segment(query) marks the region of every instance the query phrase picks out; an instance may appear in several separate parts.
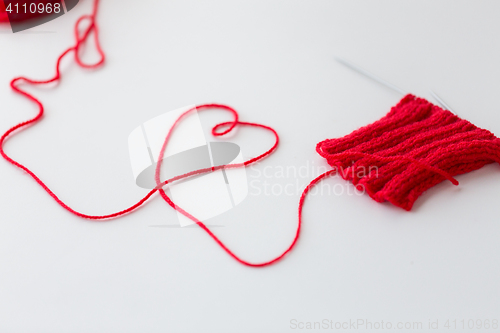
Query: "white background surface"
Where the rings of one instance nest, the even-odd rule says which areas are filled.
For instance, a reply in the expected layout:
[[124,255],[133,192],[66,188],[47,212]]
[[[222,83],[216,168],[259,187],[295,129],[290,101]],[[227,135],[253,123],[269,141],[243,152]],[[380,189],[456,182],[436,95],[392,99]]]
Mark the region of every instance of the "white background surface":
[[[283,140],[278,151],[254,169],[273,171],[279,166],[325,165],[314,149],[318,141],[344,135],[383,116],[402,97],[333,61],[333,55],[340,55],[380,75],[404,89],[431,100],[427,89],[432,88],[462,117],[500,136],[500,117],[498,95],[500,88],[500,1],[166,1],[107,1],[103,1],[99,15],[102,45],[108,57],[106,65],[97,71],[84,71],[66,59],[62,84],[54,89],[32,89],[47,106],[45,120],[7,142],[6,152],[31,168],[69,205],[88,214],[110,213],[132,205],[146,193],[134,184],[128,156],[127,139],[131,130],[152,117],[185,105],[215,102],[230,104],[239,110],[243,120],[259,122],[275,127]],[[374,322],[422,322],[426,332],[429,320],[438,320],[442,330],[445,320],[500,319],[499,166],[494,164],[459,178],[459,188],[443,182],[420,198],[411,213],[371,200],[368,196],[318,195],[307,198],[302,236],[295,250],[278,264],[262,269],[247,268],[230,259],[201,229],[165,227],[177,224],[176,214],[158,196],[137,212],[111,222],[90,222],[72,216],[54,203],[32,179],[4,161],[0,161],[0,332],[291,332],[290,321],[344,321],[364,319]],[[73,23],[79,15],[90,11],[88,0],[63,17],[25,33],[12,34],[4,27],[0,36],[0,128],[1,132],[35,114],[35,107],[10,91],[8,83],[17,74],[41,79],[52,75],[56,56],[72,42]],[[271,259],[287,247],[296,229],[298,196],[250,195],[238,208],[218,217],[226,226],[212,230],[243,258],[254,261]],[[246,157],[254,156],[271,144],[271,137],[258,131],[243,129],[232,140],[241,144]],[[249,179],[283,185],[296,182],[295,178],[256,178],[258,171],[248,170]],[[204,115],[207,124],[227,119],[227,114]],[[344,181],[335,176],[326,183],[346,185]],[[298,179],[303,188],[313,175]]]

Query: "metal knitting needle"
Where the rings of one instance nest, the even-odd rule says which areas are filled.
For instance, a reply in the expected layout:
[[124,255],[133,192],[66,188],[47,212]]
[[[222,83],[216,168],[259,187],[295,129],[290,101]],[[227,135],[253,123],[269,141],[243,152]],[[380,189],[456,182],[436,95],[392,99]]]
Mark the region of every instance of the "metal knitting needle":
[[344,65],[365,76],[399,93],[403,95],[406,95],[407,93],[398,87],[385,80],[366,70],[342,58],[336,57],[334,57],[334,59]]
[[[387,87],[403,95],[408,94],[398,87],[385,80],[353,63],[342,58],[334,57],[334,59],[349,68]],[[447,110],[455,114],[456,114],[434,91],[430,90],[431,95],[435,98],[437,102],[442,108]]]
[[456,112],[455,112],[431,89],[429,90],[431,94],[437,102],[442,108],[447,110],[456,115]]

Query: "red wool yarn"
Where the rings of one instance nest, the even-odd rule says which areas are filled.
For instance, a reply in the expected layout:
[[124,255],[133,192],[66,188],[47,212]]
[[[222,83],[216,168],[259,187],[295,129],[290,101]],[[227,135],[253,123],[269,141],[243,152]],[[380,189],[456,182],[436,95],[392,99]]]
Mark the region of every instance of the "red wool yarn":
[[[198,170],[161,182],[159,173],[161,162],[158,164],[155,177],[158,185],[135,204],[121,211],[105,215],[90,215],[79,212],[67,205],[32,171],[27,167],[11,158],[4,150],[5,143],[13,134],[34,124],[41,120],[45,111],[42,102],[34,96],[21,88],[21,84],[42,85],[57,82],[61,79],[60,65],[63,58],[72,53],[75,61],[82,68],[94,69],[102,65],[106,59],[100,45],[96,17],[100,0],[94,0],[92,14],[81,16],[76,22],[74,30],[75,44],[64,51],[58,58],[56,62],[55,75],[47,80],[35,80],[25,77],[18,77],[13,79],[10,84],[14,91],[36,104],[38,111],[35,117],[14,126],[5,132],[0,138],[0,154],[7,162],[24,171],[30,176],[62,207],[72,214],[89,220],[100,221],[111,219],[130,213],[145,204],[155,193],[159,192],[163,199],[173,208],[191,219],[195,222],[215,240],[217,244],[236,260],[245,265],[253,267],[260,267],[272,264],[283,258],[295,245],[299,237],[301,225],[301,211],[305,198],[311,187],[324,177],[332,172],[327,172],[314,180],[304,191],[299,202],[299,219],[294,238],[289,246],[278,256],[270,260],[259,263],[253,263],[242,259],[234,253],[214,234],[199,220],[175,204],[167,195],[162,187],[177,180],[225,168],[245,167],[266,157],[276,150],[279,142],[279,136],[273,128],[260,124],[240,121],[238,114],[233,108],[220,104],[204,104],[187,111],[179,117],[168,133],[163,146],[165,148],[172,133],[179,122],[183,119],[185,115],[194,110],[222,109],[232,114],[234,120],[216,125],[212,130],[213,136],[223,136],[239,126],[246,126],[270,131],[275,136],[275,141],[270,149],[256,157],[239,164],[217,166],[210,168]],[[92,34],[100,58],[95,64],[85,64],[80,57],[80,51]],[[163,156],[163,150],[160,155],[160,162]]]
[[338,173],[345,179],[362,188],[377,202],[387,201],[397,206],[409,211],[419,196],[425,191],[446,179],[458,186],[458,182],[451,177],[472,171],[494,162],[500,163],[500,140],[489,131],[479,128],[467,121],[423,99],[409,94],[402,99],[386,116],[375,122],[359,129],[344,137],[322,141],[317,146],[316,150],[335,169],[343,171]]
[[[18,3],[19,7],[15,7],[16,2],[11,2],[10,13],[10,19],[6,10],[6,6],[3,0],[0,0],[0,23],[19,22],[34,19],[43,15],[37,11],[33,12],[31,10],[25,13],[22,7],[23,3]],[[33,4],[33,6],[36,5],[38,9],[38,4],[46,4],[50,2],[46,0],[31,0],[24,2],[29,5]],[[19,8],[21,7],[21,11]]]
[[0,23],[4,23],[9,22],[8,16],[6,10],[3,0],[0,0]]

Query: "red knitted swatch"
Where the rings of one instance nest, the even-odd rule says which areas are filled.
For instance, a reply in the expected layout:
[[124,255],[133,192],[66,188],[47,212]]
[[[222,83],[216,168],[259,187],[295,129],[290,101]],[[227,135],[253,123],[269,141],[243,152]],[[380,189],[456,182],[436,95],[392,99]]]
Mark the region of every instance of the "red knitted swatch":
[[455,183],[453,176],[476,170],[492,162],[500,162],[500,140],[487,130],[482,129],[431,103],[424,99],[408,94],[383,118],[367,126],[361,128],[342,138],[330,139],[318,143],[316,150],[346,180],[350,180],[360,189],[364,190],[377,202],[389,201],[395,205],[409,211],[418,197],[428,189],[448,178]]

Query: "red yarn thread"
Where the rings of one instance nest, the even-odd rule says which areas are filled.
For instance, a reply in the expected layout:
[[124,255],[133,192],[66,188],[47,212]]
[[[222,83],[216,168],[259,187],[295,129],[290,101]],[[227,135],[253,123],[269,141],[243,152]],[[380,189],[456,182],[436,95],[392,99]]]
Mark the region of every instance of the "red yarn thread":
[[[0,139],[0,154],[7,161],[28,174],[62,207],[71,213],[79,217],[97,221],[118,217],[131,212],[140,207],[158,190],[164,200],[172,207],[193,220],[215,240],[228,254],[239,262],[247,266],[260,267],[274,263],[284,257],[295,245],[299,237],[300,232],[302,207],[305,197],[312,186],[322,178],[330,174],[331,170],[315,179],[304,191],[301,197],[299,207],[299,219],[295,236],[291,244],[282,254],[271,260],[261,263],[251,263],[240,258],[230,250],[200,221],[179,207],[167,196],[162,187],[174,181],[195,175],[213,171],[223,168],[231,168],[244,167],[260,160],[270,155],[277,148],[279,141],[279,136],[273,128],[262,124],[239,121],[238,113],[231,107],[219,104],[206,104],[195,107],[199,110],[218,108],[228,111],[233,114],[233,121],[217,124],[212,130],[213,136],[222,136],[228,133],[238,126],[247,126],[265,129],[273,133],[275,137],[275,142],[271,148],[262,154],[239,164],[220,166],[198,170],[161,182],[159,178],[159,170],[161,162],[157,165],[156,178],[158,186],[135,204],[128,208],[108,215],[90,215],[81,213],[73,209],[66,204],[33,172],[27,167],[8,156],[4,150],[4,143],[13,133],[39,121],[44,113],[44,107],[40,100],[20,88],[18,84],[25,83],[36,85],[42,85],[59,81],[61,77],[60,64],[63,58],[73,51],[75,62],[82,68],[97,68],[105,62],[105,56],[98,39],[98,26],[96,20],[99,0],[94,0],[92,14],[81,16],[76,22],[74,31],[75,37],[75,44],[64,51],[58,58],[56,64],[56,74],[48,80],[34,80],[24,77],[13,78],[10,85],[14,91],[35,103],[38,107],[38,112],[35,117],[12,127],[4,133]],[[96,47],[100,56],[100,60],[93,64],[87,64],[82,61],[78,51],[87,40],[91,33],[93,33]],[[164,143],[164,149],[172,132],[176,125],[191,109],[179,117],[168,133]],[[81,25],[83,21],[88,21],[88,26],[80,34]],[[160,162],[163,155],[163,150],[160,155]],[[225,130],[220,131],[223,127],[229,127]]]
[[0,23],[5,23],[9,22],[9,16],[8,16],[6,11],[5,10],[5,5],[3,1],[4,0],[0,0]]
[[9,22],[9,19],[6,10],[3,0],[0,0],[0,23],[4,23]]
[[[16,22],[20,22],[29,20],[45,15],[37,11],[34,12],[34,13],[29,10],[25,13],[23,9],[18,9],[23,5],[19,2],[19,7],[15,7],[15,3],[10,2],[10,14],[7,13],[6,6],[3,0],[0,0],[0,23]],[[32,0],[26,3],[29,5],[33,4],[37,6],[38,9],[38,4],[46,5],[50,1],[44,0]]]
[[[451,113],[425,100],[409,94],[402,99],[386,116],[367,126],[361,128],[342,138],[326,140],[318,143],[316,150],[335,169],[349,170],[341,173],[343,178],[363,187],[372,198],[378,202],[388,201],[397,206],[409,211],[419,196],[425,191],[446,179],[450,180],[455,185],[459,185],[453,176],[469,172],[480,168],[489,163],[500,162],[500,140],[489,131],[479,128]],[[377,167],[377,174],[358,174],[356,170],[365,170],[373,166]]]

